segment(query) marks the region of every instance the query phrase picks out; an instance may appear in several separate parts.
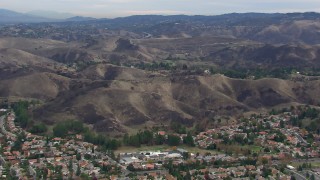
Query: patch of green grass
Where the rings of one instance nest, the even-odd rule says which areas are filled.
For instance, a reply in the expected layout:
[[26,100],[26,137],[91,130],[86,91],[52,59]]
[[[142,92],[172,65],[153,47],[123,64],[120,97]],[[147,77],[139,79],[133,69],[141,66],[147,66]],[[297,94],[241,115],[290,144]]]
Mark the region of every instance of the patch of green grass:
[[208,153],[215,154],[219,154],[219,152],[217,151],[212,150],[202,149],[198,147],[192,147],[184,145],[179,146],[177,147],[180,148],[187,150],[188,152],[196,154],[197,153],[204,154]]
[[251,145],[247,146],[248,148],[249,149],[253,152],[257,152],[256,153],[261,151],[263,149],[261,148],[263,147],[254,145]]
[[[320,162],[310,162],[312,161],[308,162],[308,165],[310,163],[312,168],[320,168]],[[297,168],[299,167],[297,166],[301,166],[305,163],[307,162],[293,162],[292,165],[293,166]]]

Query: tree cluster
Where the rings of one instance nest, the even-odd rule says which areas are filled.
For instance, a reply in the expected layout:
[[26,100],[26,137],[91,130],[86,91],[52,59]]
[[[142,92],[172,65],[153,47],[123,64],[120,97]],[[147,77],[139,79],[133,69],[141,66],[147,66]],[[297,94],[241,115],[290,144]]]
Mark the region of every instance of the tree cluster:
[[14,104],[13,105],[13,109],[15,113],[16,116],[16,120],[15,120],[18,125],[20,125],[20,127],[25,128],[29,125],[30,121],[30,117],[28,113],[29,102],[27,101],[20,101]]
[[[134,135],[131,135],[125,134],[123,138],[123,143],[126,145],[132,146],[139,147],[142,145],[158,145],[167,144],[171,146],[177,146],[181,144],[181,140],[180,136],[179,136],[172,134],[165,136],[155,133],[149,130],[143,130],[145,131],[140,131]],[[187,133],[187,136],[183,138],[182,143],[183,143],[190,146],[194,146],[194,141],[192,135],[189,133]]]
[[57,137],[65,137],[70,134],[75,134],[82,133],[87,130],[84,127],[82,122],[73,120],[66,120],[68,121],[58,122],[53,128],[53,135]]
[[98,145],[103,148],[101,149],[108,150],[114,150],[120,147],[121,146],[121,142],[115,139],[111,139],[104,136],[100,134],[95,134],[89,131],[88,131],[84,133],[84,140],[87,142],[93,143],[93,144]]

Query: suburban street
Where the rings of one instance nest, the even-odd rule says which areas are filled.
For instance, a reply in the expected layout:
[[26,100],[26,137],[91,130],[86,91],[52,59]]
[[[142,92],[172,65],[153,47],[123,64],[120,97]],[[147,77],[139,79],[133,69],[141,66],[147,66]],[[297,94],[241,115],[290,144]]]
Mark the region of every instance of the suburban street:
[[7,131],[5,127],[5,119],[4,121],[5,117],[6,116],[1,116],[0,119],[0,128],[2,133],[9,136],[14,137],[16,137],[16,135],[12,133]]
[[313,174],[315,178],[315,180],[320,180],[320,176],[314,172],[309,170],[305,171],[305,173],[309,173],[310,176]]
[[305,176],[294,170],[287,169],[287,171],[293,174],[297,180],[306,180],[307,178]]

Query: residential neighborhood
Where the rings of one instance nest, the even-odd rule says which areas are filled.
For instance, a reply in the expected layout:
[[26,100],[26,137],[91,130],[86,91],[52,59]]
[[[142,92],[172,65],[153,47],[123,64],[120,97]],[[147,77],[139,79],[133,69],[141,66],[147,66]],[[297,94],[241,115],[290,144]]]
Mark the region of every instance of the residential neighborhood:
[[[14,122],[15,118],[14,113],[10,112],[6,116],[2,116],[0,120],[1,125],[1,157],[0,155],[2,174],[2,178],[6,179],[8,173],[21,179],[28,179],[28,177],[33,177],[36,179],[44,178],[44,179],[52,177],[57,178],[73,178],[76,176],[94,176],[98,178],[102,178],[102,171],[114,172],[114,174],[118,174],[121,172],[121,168],[115,161],[110,158],[108,153],[98,151],[96,146],[90,143],[82,142],[82,135],[77,135],[73,138],[67,139],[57,138],[48,139],[47,137],[39,136],[31,134],[16,126]],[[19,139],[22,133],[23,137],[21,140],[21,145]]]
[[[243,179],[304,179],[308,178],[319,179],[319,167],[320,135],[292,125],[292,118],[297,118],[293,113],[287,112],[274,115],[268,114],[252,115],[248,118],[241,118],[238,123],[233,123],[228,126],[223,126],[201,132],[193,136],[194,146],[201,152],[189,152],[187,148],[182,148],[178,146],[172,146],[165,149],[157,150],[149,150],[136,152],[132,151],[115,154],[107,151],[100,151],[99,146],[84,141],[82,134],[76,134],[67,138],[42,136],[29,133],[15,124],[15,114],[12,110],[0,109],[4,115],[0,117],[1,131],[0,139],[1,143],[0,172],[2,178],[31,179],[113,179]],[[154,134],[168,139],[169,133],[164,130],[160,130]],[[174,133],[182,141],[189,135]]]

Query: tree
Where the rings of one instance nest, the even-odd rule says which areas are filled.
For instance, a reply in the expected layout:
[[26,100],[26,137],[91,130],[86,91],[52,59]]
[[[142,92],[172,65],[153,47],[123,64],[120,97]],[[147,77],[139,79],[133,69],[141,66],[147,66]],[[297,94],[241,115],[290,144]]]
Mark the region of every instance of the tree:
[[185,160],[189,159],[189,153],[187,152],[183,152],[182,154],[183,156],[184,161]]
[[265,147],[267,148],[264,148],[264,152],[269,153],[270,151],[269,147]]
[[278,142],[284,142],[286,140],[286,136],[279,131],[280,132],[277,132],[275,137],[274,138],[275,141]]
[[90,180],[90,176],[88,174],[82,173],[81,173],[80,177],[82,178],[80,179],[89,180]]
[[192,179],[191,176],[190,172],[188,170],[186,174],[183,178],[185,180],[191,180]]
[[68,131],[68,129],[65,124],[61,123],[57,123],[53,128],[53,135],[57,137],[65,137],[67,135]]
[[213,144],[208,145],[207,148],[209,150],[214,150],[218,147],[215,146],[217,145],[213,143]]
[[130,164],[127,166],[127,170],[131,171],[135,171],[135,169],[133,165],[134,164]]
[[313,173],[310,178],[310,180],[315,180],[315,177]]
[[129,136],[127,132],[123,137],[123,143],[126,145],[130,144],[129,143]]
[[56,166],[57,178],[57,179],[62,180],[63,180],[62,166]]
[[78,161],[81,160],[81,155],[82,154],[78,153],[76,154],[76,158]]
[[170,126],[172,130],[179,134],[186,134],[186,127],[180,123],[176,122],[171,122]]
[[266,178],[267,177],[272,174],[270,173],[272,172],[271,169],[269,169],[265,167],[263,167],[262,172],[262,176]]
[[46,167],[43,171],[43,179],[47,179],[48,173],[48,169]]
[[78,163],[77,167],[76,176],[80,176],[81,172],[80,165]]
[[193,138],[190,132],[189,132],[186,134],[188,135],[183,138],[183,143],[188,145],[191,146],[195,146]]
[[84,127],[82,122],[74,120],[69,120],[66,122],[70,122],[69,123],[68,129],[74,132],[75,133],[80,133],[84,131]]
[[19,101],[19,102],[14,104],[13,106],[13,110],[14,110],[16,116],[16,120],[15,120],[22,128],[26,128],[29,124],[30,122],[30,118],[28,112],[29,102],[27,101]]
[[163,135],[157,134],[156,133],[154,142],[156,145],[160,145],[164,144],[165,140],[165,137]]
[[89,154],[85,154],[84,157],[85,159],[89,160],[93,157]]
[[54,136],[60,137],[64,137],[69,134],[68,133],[68,132],[75,133],[81,133],[85,131],[85,129],[82,122],[73,120],[65,120],[67,121],[60,122],[55,125],[53,129]]
[[180,141],[180,137],[175,135],[168,135],[168,145],[172,146],[176,146],[179,145]]
[[68,165],[69,175],[72,180],[73,172],[73,164],[71,159],[70,158]]
[[105,173],[109,172],[112,168],[112,166],[110,165],[103,165],[101,169],[101,170]]
[[150,180],[154,180],[155,178],[153,176],[149,175],[147,175],[147,179]]
[[17,139],[14,143],[13,147],[12,148],[13,151],[21,151],[22,145],[25,138],[25,134],[24,133],[20,133],[19,135],[18,133]]
[[280,128],[284,128],[285,126],[284,121],[282,119],[280,122]]
[[30,130],[31,133],[38,134],[45,133],[47,130],[47,128],[45,124],[41,123],[33,125],[31,129]]
[[136,147],[140,147],[141,145],[139,138],[139,136],[130,136],[129,145],[136,146]]

